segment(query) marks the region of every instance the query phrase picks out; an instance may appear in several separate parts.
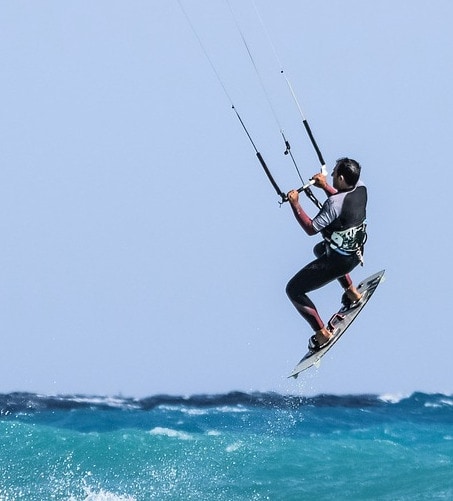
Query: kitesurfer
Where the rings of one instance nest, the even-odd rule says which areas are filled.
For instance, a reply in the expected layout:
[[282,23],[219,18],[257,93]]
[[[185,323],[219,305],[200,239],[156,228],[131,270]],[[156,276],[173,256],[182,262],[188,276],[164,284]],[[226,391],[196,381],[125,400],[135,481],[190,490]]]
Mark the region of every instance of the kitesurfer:
[[320,173],[313,176],[314,186],[322,188],[328,197],[317,215],[312,219],[308,216],[299,203],[299,194],[297,190],[290,191],[287,196],[296,219],[308,235],[322,234],[324,240],[316,245],[313,249],[316,259],[300,270],[287,284],[286,293],[297,310],[315,331],[309,342],[309,350],[318,350],[329,343],[333,337],[332,328],[328,323],[327,327],[320,317],[314,304],[307,295],[308,292],[315,290],[337,279],[345,291],[342,300],[345,305],[352,307],[360,302],[361,295],[353,284],[349,274],[362,260],[363,247],[366,239],[366,216],[367,190],[364,184],[359,180],[361,168],[357,161],[347,158],[342,158],[337,161],[332,174],[333,186],[328,185],[325,176]]

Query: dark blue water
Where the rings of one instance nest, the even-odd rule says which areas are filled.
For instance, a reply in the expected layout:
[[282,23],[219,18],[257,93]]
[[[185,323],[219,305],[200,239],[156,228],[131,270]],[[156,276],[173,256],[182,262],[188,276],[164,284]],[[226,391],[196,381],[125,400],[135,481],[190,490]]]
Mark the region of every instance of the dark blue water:
[[139,399],[74,396],[46,396],[18,393],[0,395],[0,501],[21,500],[300,500],[308,499],[391,500],[453,499],[453,396],[417,393],[400,399],[368,395],[339,396],[325,395],[309,398],[268,393],[248,394],[236,392],[222,395],[201,395],[188,398],[162,395]]

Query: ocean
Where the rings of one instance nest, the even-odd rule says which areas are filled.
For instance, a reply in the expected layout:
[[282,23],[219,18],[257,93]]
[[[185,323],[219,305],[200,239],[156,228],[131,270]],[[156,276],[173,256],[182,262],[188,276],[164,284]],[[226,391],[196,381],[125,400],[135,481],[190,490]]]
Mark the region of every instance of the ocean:
[[0,500],[130,501],[161,500],[286,500],[416,500],[453,499],[453,395],[415,393],[407,397],[368,395],[323,395],[308,397],[263,393],[232,392],[227,394],[184,397],[160,395],[140,399],[84,396],[48,396],[25,393],[0,394]]

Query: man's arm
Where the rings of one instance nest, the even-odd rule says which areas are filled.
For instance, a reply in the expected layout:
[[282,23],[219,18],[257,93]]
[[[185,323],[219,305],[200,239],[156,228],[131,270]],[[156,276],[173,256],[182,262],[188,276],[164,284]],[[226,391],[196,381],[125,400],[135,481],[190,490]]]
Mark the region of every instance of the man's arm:
[[314,182],[314,186],[323,189],[327,196],[329,196],[337,193],[337,190],[328,184],[326,178],[327,177],[320,173],[317,173],[311,178]]
[[299,202],[299,194],[297,190],[293,190],[288,193],[288,199],[296,219],[307,234],[311,236],[317,233],[317,232],[313,227],[311,218],[308,216],[301,206]]

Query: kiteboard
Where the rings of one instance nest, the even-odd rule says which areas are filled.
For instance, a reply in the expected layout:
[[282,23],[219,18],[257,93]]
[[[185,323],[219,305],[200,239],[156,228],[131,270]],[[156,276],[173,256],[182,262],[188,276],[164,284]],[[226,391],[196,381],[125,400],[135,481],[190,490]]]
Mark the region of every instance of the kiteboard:
[[301,372],[319,363],[322,357],[329,351],[345,332],[367,303],[382,280],[384,276],[385,270],[383,270],[362,281],[357,288],[362,295],[360,301],[348,307],[342,306],[339,311],[334,314],[328,323],[333,329],[333,339],[325,346],[318,350],[309,350],[296,366],[292,372],[288,377],[297,378]]

